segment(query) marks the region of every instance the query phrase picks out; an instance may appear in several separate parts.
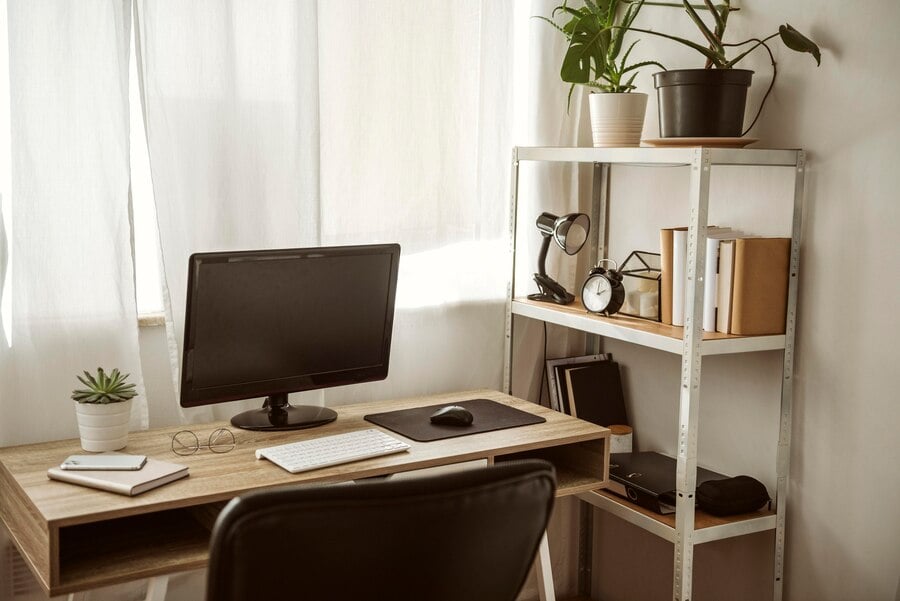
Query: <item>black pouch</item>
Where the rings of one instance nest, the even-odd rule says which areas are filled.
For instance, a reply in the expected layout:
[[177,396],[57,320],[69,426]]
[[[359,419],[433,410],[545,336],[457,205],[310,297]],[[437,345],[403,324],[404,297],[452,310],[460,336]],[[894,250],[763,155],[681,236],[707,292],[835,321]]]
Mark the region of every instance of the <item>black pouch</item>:
[[761,482],[749,476],[742,475],[735,477],[704,482],[696,489],[696,498],[699,508],[706,512],[718,516],[723,516],[751,512],[757,510],[765,504],[770,501],[767,490]]

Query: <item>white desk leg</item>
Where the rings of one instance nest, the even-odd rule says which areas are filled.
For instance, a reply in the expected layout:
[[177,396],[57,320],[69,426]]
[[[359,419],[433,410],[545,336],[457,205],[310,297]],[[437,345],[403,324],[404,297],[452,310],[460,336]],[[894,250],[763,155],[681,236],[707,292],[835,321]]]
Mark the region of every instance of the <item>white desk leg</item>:
[[551,565],[547,535],[545,531],[540,542],[536,564],[536,571],[538,587],[538,592],[540,601],[556,601]]
[[74,593],[70,593],[67,597],[67,601],[86,601],[86,592],[76,592]]
[[168,576],[164,576],[151,577],[148,582],[146,594],[144,601],[165,601],[168,583]]

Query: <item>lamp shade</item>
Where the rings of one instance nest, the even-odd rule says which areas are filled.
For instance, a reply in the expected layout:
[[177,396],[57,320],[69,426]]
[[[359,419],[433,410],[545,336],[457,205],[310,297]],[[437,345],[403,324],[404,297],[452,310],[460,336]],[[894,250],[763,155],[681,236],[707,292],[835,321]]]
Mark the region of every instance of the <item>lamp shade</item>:
[[569,214],[558,217],[545,211],[537,218],[536,225],[541,233],[552,237],[559,247],[568,255],[574,255],[580,250],[586,241],[588,232],[590,228],[590,220],[586,214],[576,213]]

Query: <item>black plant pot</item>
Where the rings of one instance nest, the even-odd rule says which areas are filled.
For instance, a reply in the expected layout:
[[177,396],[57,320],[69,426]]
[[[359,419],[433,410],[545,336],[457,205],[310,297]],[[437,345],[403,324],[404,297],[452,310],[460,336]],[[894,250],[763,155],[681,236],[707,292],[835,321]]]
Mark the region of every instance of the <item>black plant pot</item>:
[[742,133],[746,99],[753,71],[738,69],[686,69],[659,72],[652,75],[658,95],[660,134],[662,138],[681,137],[739,137]]

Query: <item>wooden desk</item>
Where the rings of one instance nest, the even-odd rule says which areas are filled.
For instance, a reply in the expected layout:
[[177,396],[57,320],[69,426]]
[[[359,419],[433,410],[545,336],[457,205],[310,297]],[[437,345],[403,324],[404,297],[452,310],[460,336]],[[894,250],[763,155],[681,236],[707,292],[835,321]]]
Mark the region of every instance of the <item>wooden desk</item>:
[[[267,433],[233,429],[238,447],[224,455],[201,450],[195,456],[179,457],[170,452],[171,436],[185,426],[131,433],[126,451],[189,465],[191,476],[133,498],[47,479],[47,469],[81,450],[77,439],[0,449],[0,518],[45,592],[50,596],[92,589],[111,584],[203,567],[207,564],[210,529],[219,511],[229,499],[249,491],[291,484],[344,481],[480,459],[496,462],[536,456],[554,462],[558,477],[558,496],[571,495],[605,486],[608,478],[609,430],[494,391],[483,390],[338,407],[338,421],[314,429]],[[449,404],[471,398],[488,398],[545,417],[545,423],[425,443],[410,441],[410,452],[369,459],[294,475],[269,462],[255,459],[255,449],[303,439],[373,427],[362,418],[366,414],[441,403]],[[202,436],[226,423],[187,426]]]

